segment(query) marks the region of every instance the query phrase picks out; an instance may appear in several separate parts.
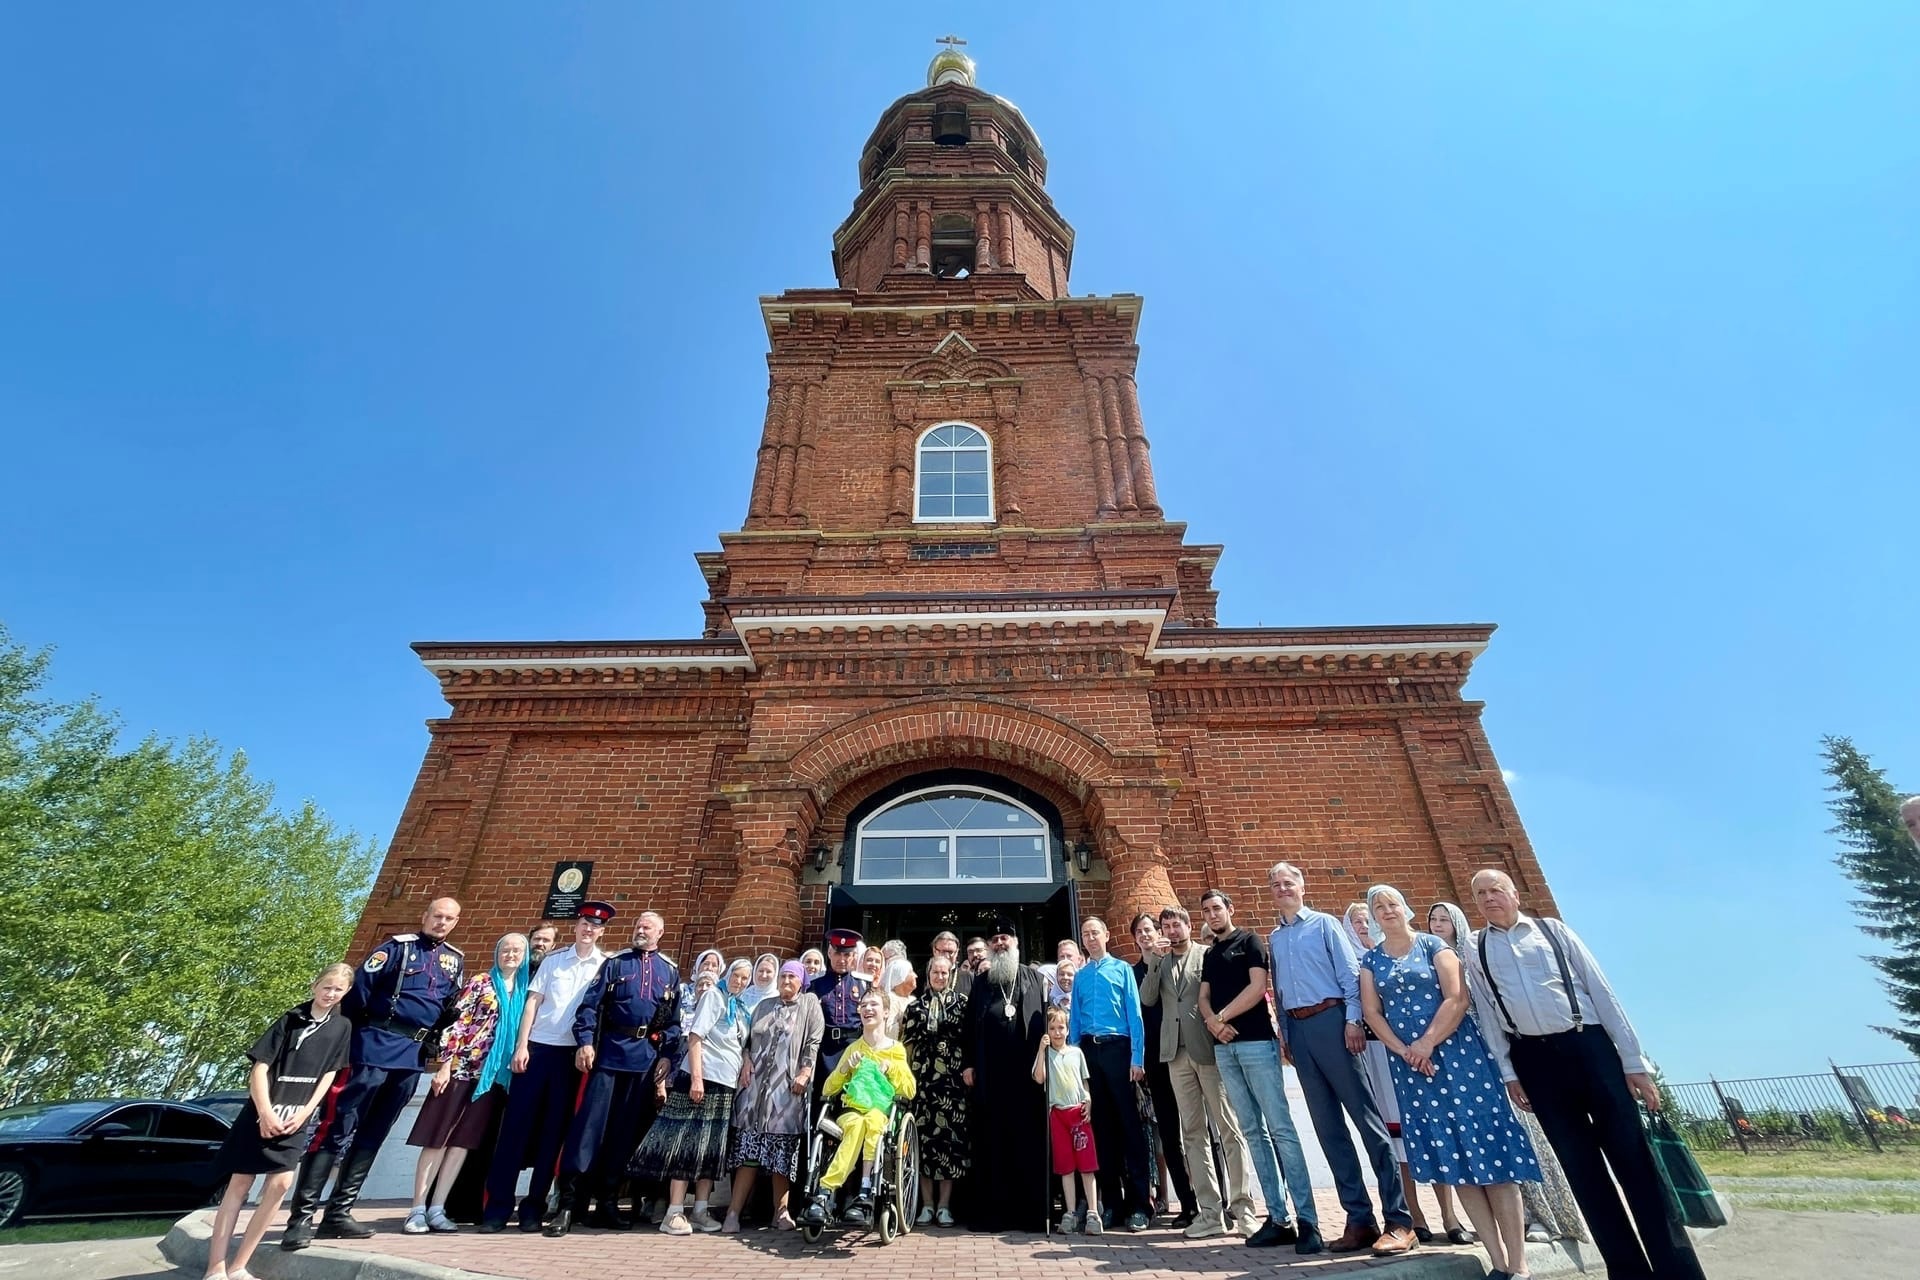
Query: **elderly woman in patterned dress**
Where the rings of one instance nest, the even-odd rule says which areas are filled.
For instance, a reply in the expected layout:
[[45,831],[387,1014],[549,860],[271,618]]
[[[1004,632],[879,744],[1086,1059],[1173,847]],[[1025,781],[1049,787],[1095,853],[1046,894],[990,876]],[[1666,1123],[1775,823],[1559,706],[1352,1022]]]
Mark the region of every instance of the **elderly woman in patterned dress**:
[[1495,1063],[1472,1016],[1463,968],[1457,955],[1439,938],[1413,930],[1411,909],[1396,888],[1379,884],[1368,890],[1367,901],[1383,939],[1360,957],[1361,1006],[1368,1024],[1390,1055],[1391,1080],[1400,1105],[1402,1136],[1407,1161],[1416,1182],[1453,1184],[1491,1259],[1494,1278],[1524,1280],[1526,1263],[1520,1181],[1538,1181],[1541,1176],[1532,1145],[1510,1106]]
[[962,1057],[967,1001],[954,983],[952,960],[937,954],[928,965],[926,989],[905,1008],[902,1037],[907,1046],[910,1068],[920,1088],[915,1110],[921,1145],[921,1207],[918,1224],[955,1225],[950,1205],[955,1179],[966,1176],[970,1162],[967,1129],[967,1091],[962,1078]]
[[787,961],[778,971],[776,995],[755,1005],[737,1083],[729,1164],[733,1179],[729,1209],[721,1231],[732,1234],[740,1230],[739,1210],[750,1198],[757,1173],[764,1171],[771,1176],[775,1229],[790,1230],[795,1226],[787,1208],[791,1180],[797,1175],[804,1151],[807,1123],[807,1097],[824,1031],[824,1017],[818,998],[804,989],[806,970],[801,960]]

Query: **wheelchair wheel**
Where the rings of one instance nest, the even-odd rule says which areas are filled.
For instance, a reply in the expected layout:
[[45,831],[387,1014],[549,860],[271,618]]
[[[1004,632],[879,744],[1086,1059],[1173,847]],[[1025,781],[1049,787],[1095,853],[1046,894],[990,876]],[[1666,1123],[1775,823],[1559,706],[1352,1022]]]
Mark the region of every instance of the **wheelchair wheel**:
[[914,1228],[920,1205],[919,1146],[917,1127],[913,1115],[904,1116],[895,1139],[894,1162],[894,1203],[899,1225],[900,1235],[910,1233]]
[[876,1206],[875,1212],[875,1225],[880,1241],[883,1245],[890,1244],[899,1233],[896,1205],[889,1203]]
[[806,1223],[801,1226],[801,1233],[804,1243],[811,1245],[817,1243],[823,1233],[824,1227]]

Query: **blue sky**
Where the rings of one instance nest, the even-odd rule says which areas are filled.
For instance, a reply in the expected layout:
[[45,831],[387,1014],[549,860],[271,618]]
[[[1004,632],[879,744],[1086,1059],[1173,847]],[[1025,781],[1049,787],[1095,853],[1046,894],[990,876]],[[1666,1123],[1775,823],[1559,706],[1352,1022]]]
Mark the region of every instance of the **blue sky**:
[[757,295],[831,282],[829,237],[854,197],[858,149],[886,103],[920,85],[934,35],[958,29],[991,88],[1021,105],[1048,148],[1051,193],[1077,231],[1074,290],[1145,294],[1141,390],[1163,503],[1197,541],[1224,542],[1222,622],[1271,625],[1493,620],[1502,627],[1469,684],[1563,907],[1610,967],[1652,1050],[1678,1079],[1798,1071],[1899,1056],[1868,1024],[1888,1017],[1831,857],[1817,738],[1846,732],[1907,787],[1920,790],[1913,481],[1920,302],[1919,9],[1856,5],[1117,6],[887,6],[386,5],[17,7],[0,54],[0,404],[0,615],[23,643],[56,645],[59,692],[96,693],[138,732],[214,735],[281,789],[386,842],[443,703],[406,646],[415,639],[697,635],[702,584],[691,557],[743,518],[766,386]]

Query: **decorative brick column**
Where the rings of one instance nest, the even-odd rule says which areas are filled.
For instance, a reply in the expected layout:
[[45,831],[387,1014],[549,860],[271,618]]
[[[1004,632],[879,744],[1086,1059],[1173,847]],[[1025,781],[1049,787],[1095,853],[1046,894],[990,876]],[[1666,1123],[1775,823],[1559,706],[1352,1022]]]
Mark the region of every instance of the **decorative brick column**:
[[806,790],[754,792],[734,805],[734,817],[740,840],[740,875],[718,918],[714,943],[725,955],[749,955],[768,950],[785,955],[797,954],[802,933],[800,886],[804,841],[818,816],[813,799]]
[[1162,837],[1175,787],[1170,781],[1134,779],[1095,787],[1102,815],[1098,831],[1098,851],[1108,864],[1110,876],[1105,919],[1114,949],[1124,954],[1133,954],[1127,923],[1142,911],[1157,913],[1165,906],[1178,902],[1170,877]]

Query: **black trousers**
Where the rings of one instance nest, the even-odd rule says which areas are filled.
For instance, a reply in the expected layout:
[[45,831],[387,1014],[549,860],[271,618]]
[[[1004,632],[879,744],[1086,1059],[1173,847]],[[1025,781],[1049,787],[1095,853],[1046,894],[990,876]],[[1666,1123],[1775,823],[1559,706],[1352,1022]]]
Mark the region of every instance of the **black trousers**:
[[1098,1043],[1091,1037],[1083,1037],[1078,1043],[1087,1061],[1095,1145],[1099,1163],[1098,1182],[1103,1210],[1112,1215],[1151,1212],[1151,1178],[1145,1138],[1130,1078],[1131,1052],[1128,1038],[1120,1035]]
[[527,1070],[513,1079],[487,1180],[485,1214],[488,1221],[504,1222],[511,1215],[519,1170],[531,1159],[533,1172],[527,1198],[518,1205],[522,1222],[540,1222],[580,1089],[581,1073],[574,1067],[575,1045],[557,1046],[531,1043]]
[[656,1116],[655,1091],[650,1072],[620,1072],[596,1069],[590,1076],[569,1133],[562,1165],[562,1202],[582,1214],[593,1200],[605,1208],[611,1208],[632,1156]]
[[1671,1223],[1653,1156],[1640,1119],[1637,1103],[1627,1088],[1617,1048],[1604,1027],[1588,1026],[1553,1036],[1511,1039],[1511,1060],[1516,1075],[1563,1169],[1612,1280],[1705,1280],[1703,1272],[1683,1228]]
[[1172,1087],[1169,1070],[1165,1063],[1150,1060],[1146,1065],[1146,1084],[1152,1101],[1160,1149],[1164,1156],[1172,1183],[1183,1212],[1197,1212],[1197,1204],[1182,1150],[1181,1131],[1177,1100]]
[[334,1117],[322,1147],[339,1158],[347,1157],[350,1150],[366,1154],[376,1153],[414,1093],[421,1073],[417,1070],[357,1066],[352,1068],[347,1083],[338,1096]]

